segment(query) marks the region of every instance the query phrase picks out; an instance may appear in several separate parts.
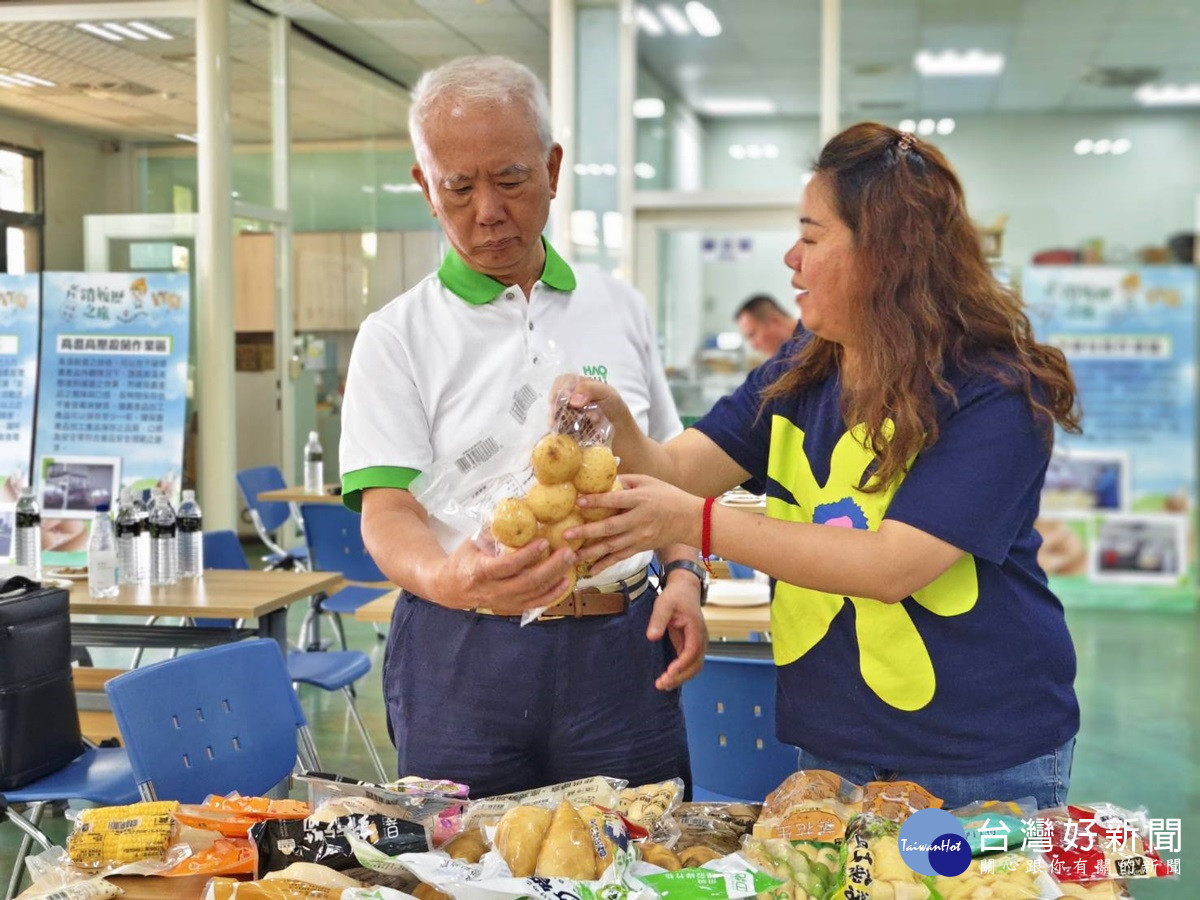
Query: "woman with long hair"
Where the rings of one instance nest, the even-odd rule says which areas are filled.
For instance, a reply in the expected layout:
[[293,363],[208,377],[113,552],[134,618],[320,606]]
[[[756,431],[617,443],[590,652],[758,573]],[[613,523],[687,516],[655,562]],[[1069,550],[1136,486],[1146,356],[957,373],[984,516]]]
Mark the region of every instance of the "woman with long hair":
[[[612,508],[617,514],[574,530],[590,542],[579,554],[597,569],[644,548],[680,541],[762,570],[773,578],[772,632],[777,674],[777,735],[800,749],[799,767],[830,769],[853,781],[913,779],[953,806],[980,799],[1035,797],[1042,808],[1064,803],[1079,715],[1074,689],[1075,655],[1063,611],[1036,559],[1040,538],[1033,528],[1056,425],[1079,430],[1072,376],[1061,351],[1037,342],[1017,296],[992,276],[970,221],[959,180],[937,148],[886,126],[866,123],[842,131],[823,148],[800,203],[800,238],[786,255],[806,334],[787,345],[693,427],[662,446],[640,434],[616,393],[601,383],[580,381],[571,403],[598,403],[617,425],[615,449],[627,490],[580,498],[580,506]],[[711,497],[753,478],[767,485],[766,517],[714,505]]]

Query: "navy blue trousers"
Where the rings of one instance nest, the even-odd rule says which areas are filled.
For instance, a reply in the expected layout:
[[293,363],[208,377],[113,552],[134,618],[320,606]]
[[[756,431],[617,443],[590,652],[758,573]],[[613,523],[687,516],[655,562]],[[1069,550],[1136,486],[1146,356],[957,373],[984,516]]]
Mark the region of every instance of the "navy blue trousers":
[[675,656],[669,639],[651,643],[644,637],[656,592],[651,586],[624,614],[540,622],[521,628],[517,619],[447,609],[404,593],[396,604],[387,644],[383,678],[390,733],[397,750],[398,774],[451,779],[468,785],[473,798],[528,789],[594,775],[615,776],[637,785],[681,776],[691,797],[690,765],[679,691],[659,692],[653,683]]

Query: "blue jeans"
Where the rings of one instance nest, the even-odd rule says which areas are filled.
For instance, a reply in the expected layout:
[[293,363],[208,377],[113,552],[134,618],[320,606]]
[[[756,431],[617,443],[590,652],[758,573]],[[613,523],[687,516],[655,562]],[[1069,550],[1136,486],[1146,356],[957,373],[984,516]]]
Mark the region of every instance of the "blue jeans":
[[944,774],[880,769],[866,764],[844,763],[816,756],[800,749],[798,763],[800,769],[822,769],[835,772],[851,782],[861,785],[871,781],[912,781],[943,800],[945,809],[952,810],[978,800],[1015,800],[1033,796],[1039,809],[1065,805],[1067,799],[1075,738],[1071,738],[1063,745],[1050,753],[1006,769],[979,774]]

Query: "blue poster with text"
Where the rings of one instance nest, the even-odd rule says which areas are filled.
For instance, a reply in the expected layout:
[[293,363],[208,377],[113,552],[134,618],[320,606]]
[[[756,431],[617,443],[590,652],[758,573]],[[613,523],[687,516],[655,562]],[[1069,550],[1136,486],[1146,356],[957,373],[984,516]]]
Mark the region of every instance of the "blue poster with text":
[[15,504],[21,488],[30,483],[30,459],[33,441],[34,409],[38,368],[39,284],[38,274],[0,274],[0,558],[9,558],[14,551],[13,544]]
[[186,401],[189,324],[189,287],[186,273],[44,273],[41,384],[34,458],[34,483],[42,506],[44,560],[48,563],[77,563],[86,549],[87,531],[95,507],[100,503],[117,504],[121,487],[139,492],[157,485],[176,501],[182,464]]

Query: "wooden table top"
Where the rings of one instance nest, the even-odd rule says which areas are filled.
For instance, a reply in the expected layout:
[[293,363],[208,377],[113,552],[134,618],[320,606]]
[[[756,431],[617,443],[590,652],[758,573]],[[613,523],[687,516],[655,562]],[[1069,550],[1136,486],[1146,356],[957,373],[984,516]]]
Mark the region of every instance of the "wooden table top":
[[73,581],[70,588],[70,613],[76,614],[148,616],[152,615],[215,618],[258,618],[320,591],[326,591],[343,581],[339,572],[304,572],[303,571],[205,570],[202,578],[181,580],[168,586],[121,585],[117,596],[110,598],[91,598],[86,581]]
[[340,493],[335,494],[334,490],[340,487],[337,483],[326,484],[324,491],[318,494],[305,491],[302,487],[289,487],[262,492],[258,494],[258,500],[273,502],[309,503],[319,503],[338,504],[342,502]]
[[[747,641],[751,633],[763,633],[770,631],[770,605],[750,607],[720,607],[709,604],[703,609],[711,640]],[[376,623],[390,623],[392,612],[401,592],[397,589],[358,608],[354,614],[356,619]]]

